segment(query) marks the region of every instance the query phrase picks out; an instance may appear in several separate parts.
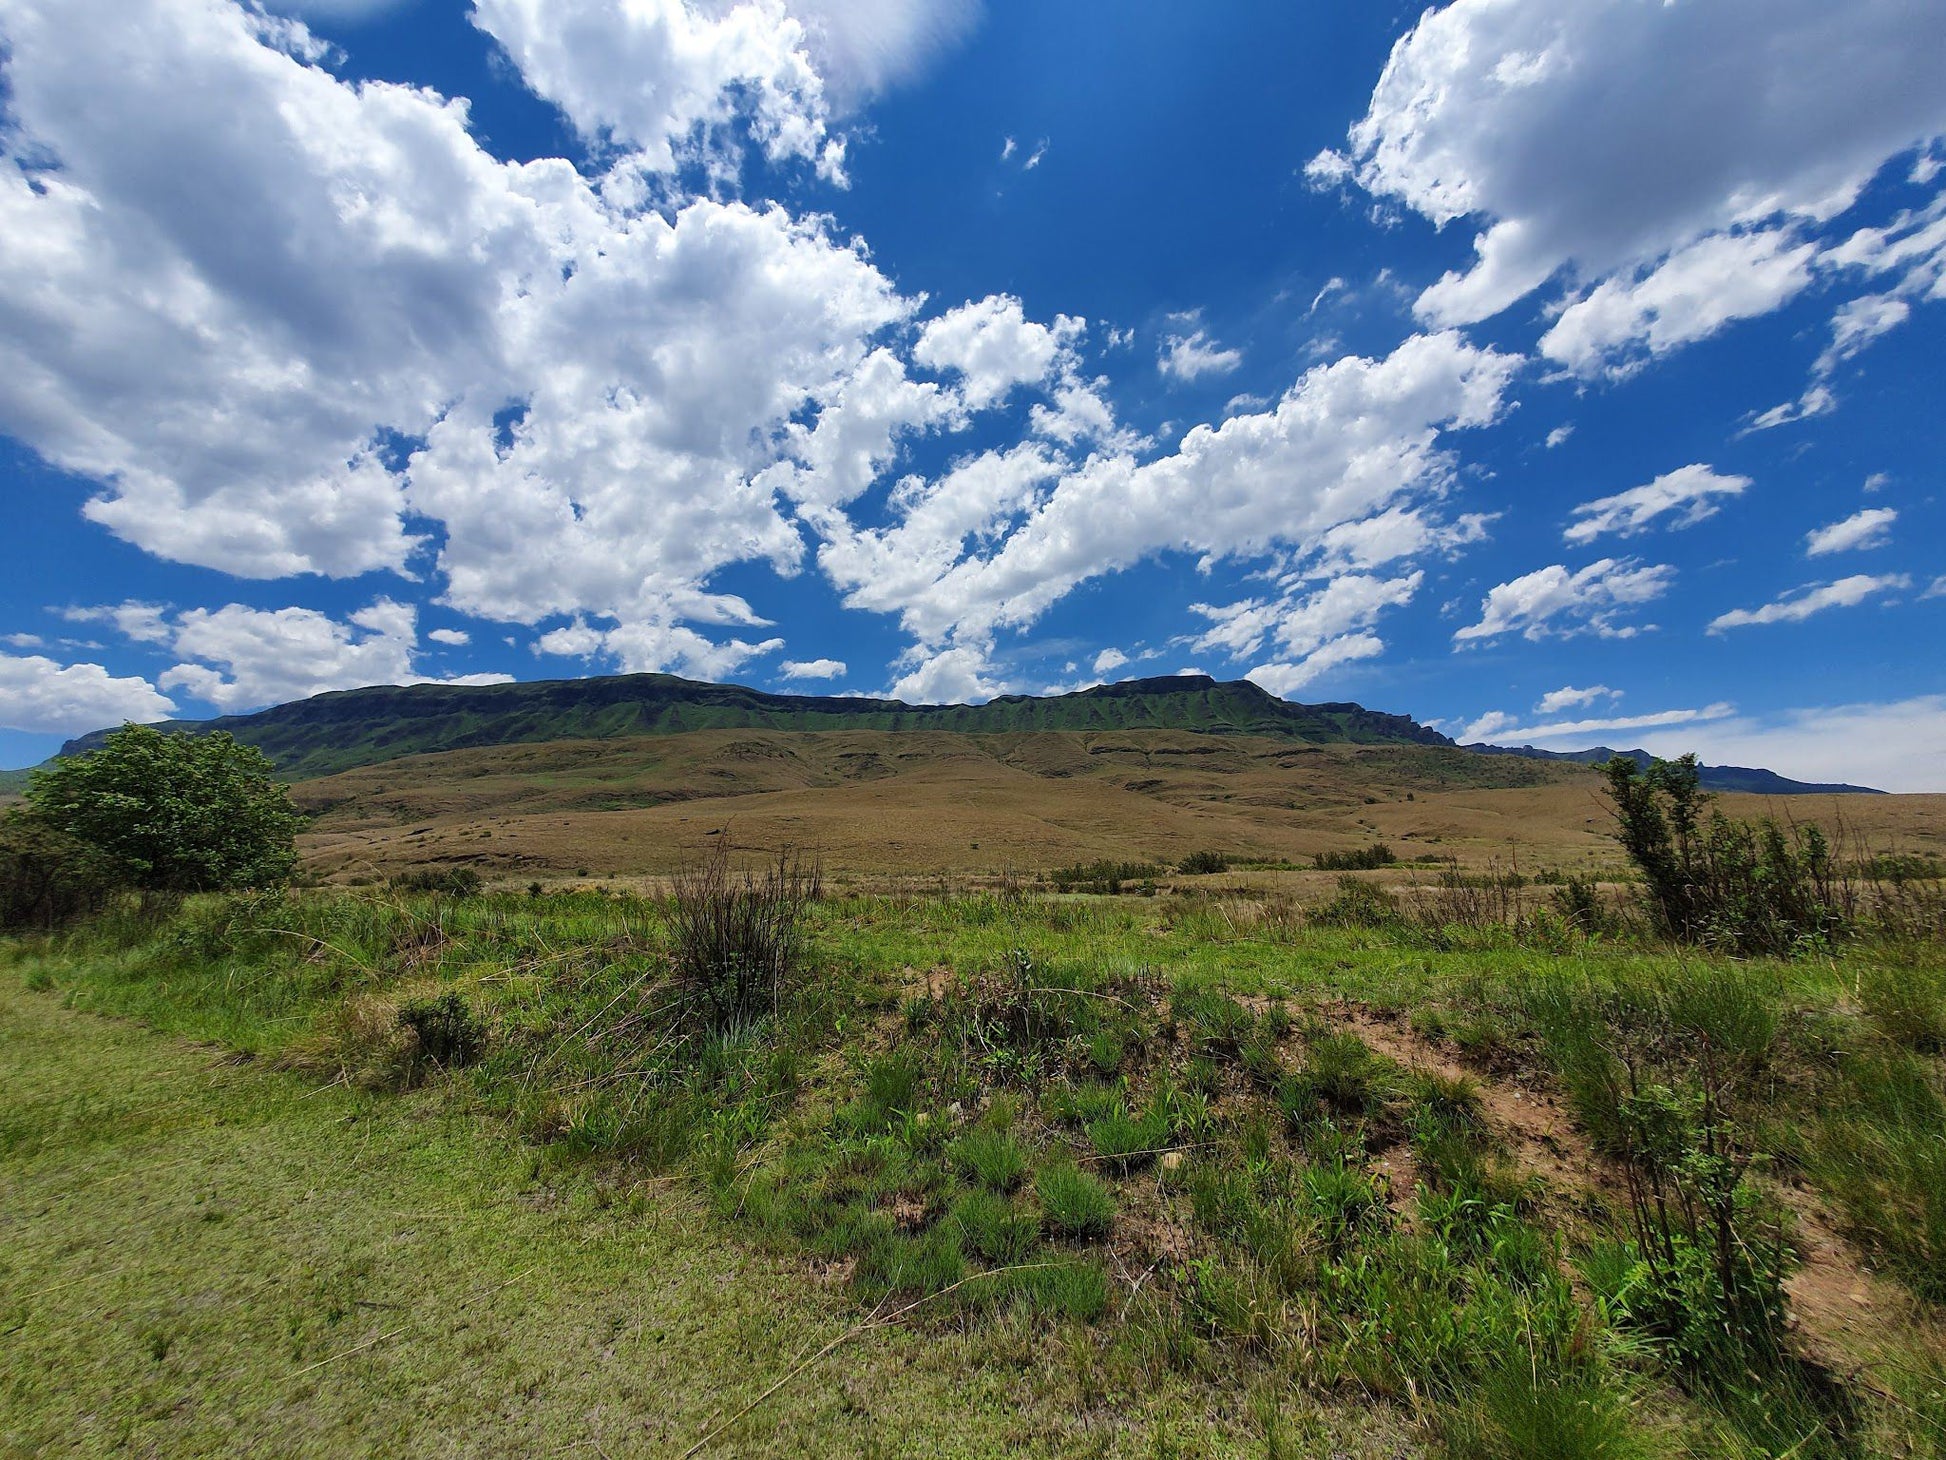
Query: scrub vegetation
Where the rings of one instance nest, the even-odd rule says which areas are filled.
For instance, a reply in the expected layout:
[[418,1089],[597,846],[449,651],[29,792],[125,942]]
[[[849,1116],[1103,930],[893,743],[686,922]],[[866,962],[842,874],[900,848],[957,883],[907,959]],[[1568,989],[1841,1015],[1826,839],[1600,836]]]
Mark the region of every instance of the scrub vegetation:
[[[998,889],[897,897],[827,891],[813,862],[741,857],[719,837],[660,897],[432,884],[198,894],[169,909],[126,899],[70,930],[7,944],[4,1029],[41,1063],[0,1105],[0,1171],[17,1200],[0,1285],[6,1446],[171,1451],[305,1444],[333,1425],[376,1452],[455,1444],[483,1424],[535,1444],[682,1453],[1428,1454],[1440,1457],[1946,1455],[1946,959],[1938,882],[1824,867],[1856,894],[1753,944],[1719,919],[1671,920],[1652,874],[1629,886],[1454,870],[1402,890],[1353,871],[1311,905],[1226,882],[1132,897]],[[58,1040],[132,1042],[86,1014],[117,1016],[224,1053],[212,1081],[177,1073],[154,1088],[322,1169],[365,1161],[358,1127],[383,1132],[378,1181],[401,1182],[412,1130],[498,1174],[505,1205],[472,1194],[448,1241],[514,1243],[530,1210],[551,1213],[527,1337],[354,1275],[279,1293],[283,1340],[233,1294],[197,1308],[146,1258],[106,1304],[85,1224],[111,1220],[132,1252],[155,1247],[162,1217],[59,1190],[74,1162],[108,1173],[158,1117]],[[631,1263],[646,1243],[664,1272],[632,1324],[686,1335],[681,1364],[598,1397],[544,1351],[590,1344],[604,1253]],[[509,1356],[448,1415],[414,1409],[407,1370],[464,1366],[479,1322]],[[1735,906],[1770,929],[1804,884],[1768,872],[1762,850]],[[254,1166],[224,1186],[213,1225],[288,1203]],[[1675,835],[1662,781],[1633,782],[1636,814]],[[386,1226],[366,1196],[340,1192],[352,1225]],[[802,1341],[752,1343],[753,1312]],[[425,1283],[455,1282],[451,1254],[426,1256]],[[207,1407],[220,1399],[242,1428],[226,1440]],[[353,1373],[383,1376],[366,1401],[342,1386]],[[301,1242],[252,1218],[253,1242]]]

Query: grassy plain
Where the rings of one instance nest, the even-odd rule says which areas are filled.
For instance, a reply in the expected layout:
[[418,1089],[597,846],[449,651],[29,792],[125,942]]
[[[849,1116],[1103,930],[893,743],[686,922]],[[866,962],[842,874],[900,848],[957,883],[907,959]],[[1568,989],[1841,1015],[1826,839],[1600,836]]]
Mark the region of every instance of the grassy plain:
[[[1195,896],[833,895],[810,905],[803,970],[771,1010],[726,1029],[700,1022],[675,973],[666,902],[589,892],[450,898],[343,889],[196,901],[166,920],[111,923],[59,943],[14,947],[0,971],[1,1445],[27,1453],[424,1453],[763,1454],[1842,1456],[1946,1454],[1946,1067],[1946,963],[1936,939],[1808,948],[1795,960],[1738,962],[1577,929],[1534,887],[1512,908],[1467,898],[1388,907],[1374,873],[1318,899],[1189,878]],[[1631,1167],[1600,1059],[1640,1034],[1649,1111],[1692,1126],[1697,1050],[1736,1050],[1734,1078],[1710,1085],[1747,1174],[1735,1222],[1759,1316],[1686,1323],[1710,1292],[1692,1266],[1650,1275],[1629,1220]]]
[[[817,848],[834,874],[871,882],[1026,874],[1097,859],[1173,863],[1196,851],[1308,865],[1316,855],[1385,840],[1402,860],[1455,857],[1462,865],[1583,870],[1617,867],[1611,817],[1592,769],[1417,746],[1302,745],[1293,741],[1167,731],[1044,732],[986,736],[920,731],[795,733],[723,729],[682,735],[502,747],[413,757],[297,784],[296,800],[317,819],[303,843],[310,865],[333,880],[386,876],[410,866],[470,866],[492,881],[664,875],[712,836],[728,832],[740,846]],[[1722,797],[1729,814],[1843,822],[1874,847],[1946,855],[1946,796]]]

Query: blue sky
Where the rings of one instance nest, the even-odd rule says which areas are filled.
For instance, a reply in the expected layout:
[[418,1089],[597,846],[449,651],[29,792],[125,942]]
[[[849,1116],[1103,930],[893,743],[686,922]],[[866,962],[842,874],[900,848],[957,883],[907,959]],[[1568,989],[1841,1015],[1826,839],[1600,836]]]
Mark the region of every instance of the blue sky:
[[1621,744],[1910,790],[1946,790],[1946,573],[1940,479],[1946,252],[1946,15],[1932,0],[1457,0],[1446,7],[891,0],[319,0],[250,9],[227,0],[0,0],[0,476],[12,510],[0,583],[0,764],[36,762],[68,735],[127,718],[200,717],[368,683],[662,670],[777,689],[968,700],[1196,668],[1300,700],[1353,699],[1498,743]]

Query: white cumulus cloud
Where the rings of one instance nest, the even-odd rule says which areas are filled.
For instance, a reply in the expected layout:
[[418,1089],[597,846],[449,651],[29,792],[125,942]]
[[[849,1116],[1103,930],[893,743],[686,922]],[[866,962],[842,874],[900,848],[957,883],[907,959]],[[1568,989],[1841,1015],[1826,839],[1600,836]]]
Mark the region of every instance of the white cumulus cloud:
[[1084,330],[1084,321],[1060,315],[1052,327],[1026,319],[1021,301],[1009,296],[990,296],[949,311],[926,323],[913,350],[914,361],[930,369],[958,374],[965,404],[976,411],[1003,398],[1015,386],[1043,381]]
[[[1868,0],[1835,8],[1823,0],[1721,0],[1708,4],[1655,4],[1634,0],[1457,0],[1425,14],[1394,50],[1346,149],[1313,163],[1313,177],[1326,184],[1348,178],[1441,224],[1477,219],[1476,264],[1426,289],[1417,303],[1422,316],[1440,325],[1484,320],[1565,271],[1590,282],[1651,265],[1704,239],[1765,222],[1818,223],[1838,215],[1888,159],[1946,131],[1946,12],[1929,0]],[[1638,323],[1649,329],[1666,317],[1652,309]]]
[[847,672],[847,665],[842,661],[831,658],[821,658],[806,661],[786,660],[779,664],[779,673],[783,678],[795,680],[830,680],[843,677]]
[[1227,375],[1241,365],[1242,356],[1239,350],[1222,346],[1210,337],[1205,330],[1198,328],[1186,334],[1171,334],[1164,338],[1158,357],[1158,369],[1165,377],[1187,383],[1212,375]]
[[45,656],[0,654],[0,728],[36,734],[77,735],[127,722],[147,723],[165,719],[176,712],[176,704],[141,677],[116,677],[98,663],[62,664]]
[[1453,636],[1458,643],[1481,641],[1517,631],[1530,640],[1587,633],[1616,638],[1632,637],[1642,630],[1636,625],[1616,622],[1627,611],[1663,596],[1673,582],[1675,569],[1666,565],[1642,565],[1637,559],[1604,559],[1572,573],[1562,564],[1548,566],[1492,588],[1483,602],[1480,622],[1459,629]]
[[1274,695],[1285,697],[1329,672],[1350,663],[1379,656],[1385,651],[1383,641],[1371,633],[1356,633],[1331,640],[1296,662],[1283,661],[1264,664],[1252,669],[1245,677]]

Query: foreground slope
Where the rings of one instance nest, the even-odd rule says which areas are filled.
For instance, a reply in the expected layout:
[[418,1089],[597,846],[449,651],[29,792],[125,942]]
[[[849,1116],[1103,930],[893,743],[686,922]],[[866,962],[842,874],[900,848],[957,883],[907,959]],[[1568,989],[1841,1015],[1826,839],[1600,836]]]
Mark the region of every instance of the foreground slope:
[[[0,968],[0,1231],[0,1455],[676,1455],[858,1321],[844,1289],[735,1241],[671,1185],[538,1177],[533,1154],[431,1093],[401,1101],[278,1074],[136,1026],[74,1012],[57,992],[27,993],[16,970]],[[834,1358],[779,1392],[708,1453],[809,1459],[879,1453],[973,1457],[1058,1454],[1149,1455],[1178,1439],[1211,1456],[1262,1453],[1207,1419],[1205,1396],[1168,1382],[1125,1416],[1089,1411],[1066,1378],[1023,1386],[1013,1354],[976,1336],[883,1327],[854,1336]],[[1357,1432],[1347,1414],[1338,1443],[1351,1455],[1399,1454],[1392,1427]],[[1031,1345],[1036,1372],[1052,1364],[1054,1339]]]

